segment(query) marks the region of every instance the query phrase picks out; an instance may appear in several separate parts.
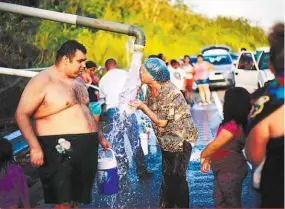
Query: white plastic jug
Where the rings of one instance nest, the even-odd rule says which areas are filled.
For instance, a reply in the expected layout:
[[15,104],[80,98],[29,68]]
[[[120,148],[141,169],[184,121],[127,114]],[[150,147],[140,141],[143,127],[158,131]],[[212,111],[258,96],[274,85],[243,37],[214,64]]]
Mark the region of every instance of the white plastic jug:
[[119,192],[119,177],[118,173],[117,162],[115,156],[115,152],[111,149],[108,150],[112,152],[112,158],[104,156],[103,158],[98,159],[98,168],[97,175],[98,189],[99,193],[107,195],[115,194]]

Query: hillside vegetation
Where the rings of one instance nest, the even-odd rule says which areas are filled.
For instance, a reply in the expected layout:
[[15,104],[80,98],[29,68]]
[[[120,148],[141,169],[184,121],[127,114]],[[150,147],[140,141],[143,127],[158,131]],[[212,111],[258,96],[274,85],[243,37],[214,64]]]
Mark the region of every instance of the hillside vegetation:
[[[18,0],[17,4],[74,14],[139,26],[144,30],[146,37],[146,41],[145,56],[152,54],[164,53],[168,59],[177,58],[187,54],[191,55],[198,54],[202,47],[213,44],[223,44],[231,46],[234,51],[238,50],[241,46],[253,50],[257,47],[267,45],[267,39],[262,29],[257,27],[251,27],[246,19],[241,18],[236,20],[226,17],[219,17],[213,20],[199,14],[195,14],[190,8],[178,1],[173,6],[166,0],[45,0]],[[49,21],[2,12],[0,12],[0,20],[1,24],[0,31],[0,66],[21,69],[26,68],[45,67],[53,64],[56,51],[63,42],[69,39],[73,39],[77,40],[85,45],[88,51],[87,58],[94,61],[99,65],[103,65],[106,59],[112,57],[117,60],[121,68],[127,68],[129,60],[129,55],[126,51],[126,43],[129,38],[125,35],[118,34]],[[20,97],[21,91],[26,84],[27,79],[0,75],[0,118],[12,117]],[[8,0],[2,0],[2,1],[14,3],[16,1]]]
[[[233,50],[237,50],[241,47],[245,47],[252,50],[259,46],[267,45],[266,36],[261,28],[255,27],[251,27],[246,19],[241,18],[236,20],[226,17],[219,17],[214,20],[211,20],[201,15],[193,13],[191,9],[177,1],[176,5],[170,5],[169,1],[165,0],[110,0],[106,1],[98,0],[45,0],[37,1],[27,0],[21,2],[25,4],[45,9],[74,14],[123,23],[136,25],[140,27],[145,31],[147,42],[145,50],[145,55],[163,53],[170,59],[179,57],[185,54],[197,54],[203,46],[214,44],[223,44],[231,46]],[[53,64],[56,50],[66,39],[75,39],[83,43],[86,47],[88,51],[88,59],[93,60],[99,64],[103,64],[106,59],[113,56],[120,63],[121,67],[126,67],[128,60],[126,50],[126,43],[128,37],[123,35],[65,24],[45,20],[43,21],[33,18],[20,18],[16,15],[6,15],[6,28],[3,28],[8,37],[10,32],[16,31],[20,34],[14,37],[19,40],[23,46],[23,50],[26,50],[26,44],[31,44],[31,52],[33,63],[27,63],[34,66],[45,66]],[[34,48],[38,49],[37,57],[34,54]],[[7,43],[0,43],[2,45]]]

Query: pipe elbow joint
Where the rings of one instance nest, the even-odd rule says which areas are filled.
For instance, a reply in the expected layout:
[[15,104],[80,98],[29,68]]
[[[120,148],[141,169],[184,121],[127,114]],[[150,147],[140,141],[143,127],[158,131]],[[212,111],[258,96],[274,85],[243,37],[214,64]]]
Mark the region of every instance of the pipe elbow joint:
[[139,45],[144,47],[146,43],[146,40],[144,31],[140,28],[136,26],[131,25],[129,29],[129,34],[127,35],[134,36],[136,37],[135,44],[135,45]]

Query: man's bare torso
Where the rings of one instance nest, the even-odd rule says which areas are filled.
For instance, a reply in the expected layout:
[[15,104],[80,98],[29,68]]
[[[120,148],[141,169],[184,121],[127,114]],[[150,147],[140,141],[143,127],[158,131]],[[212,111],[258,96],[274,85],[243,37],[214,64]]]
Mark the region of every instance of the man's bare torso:
[[43,86],[44,84],[44,97],[42,102],[38,108],[33,115],[34,125],[35,131],[38,136],[51,135],[67,134],[86,133],[96,132],[97,130],[96,123],[92,115],[89,110],[88,106],[89,100],[88,93],[84,83],[78,79],[60,79],[55,76],[52,69],[47,69],[46,72],[42,72],[46,77],[41,76],[37,79],[44,79]]

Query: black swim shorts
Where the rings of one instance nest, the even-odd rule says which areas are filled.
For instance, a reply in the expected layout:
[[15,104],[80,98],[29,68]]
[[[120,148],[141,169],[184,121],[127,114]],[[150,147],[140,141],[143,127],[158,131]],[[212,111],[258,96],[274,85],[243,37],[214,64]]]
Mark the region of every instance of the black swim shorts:
[[38,139],[44,153],[44,165],[38,168],[39,174],[43,187],[45,204],[60,204],[74,201],[85,204],[89,204],[91,201],[91,193],[97,169],[98,157],[98,133],[88,133],[86,134],[71,134],[61,135],[39,136]]

